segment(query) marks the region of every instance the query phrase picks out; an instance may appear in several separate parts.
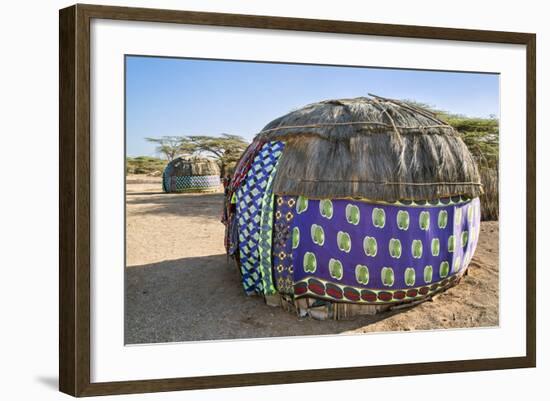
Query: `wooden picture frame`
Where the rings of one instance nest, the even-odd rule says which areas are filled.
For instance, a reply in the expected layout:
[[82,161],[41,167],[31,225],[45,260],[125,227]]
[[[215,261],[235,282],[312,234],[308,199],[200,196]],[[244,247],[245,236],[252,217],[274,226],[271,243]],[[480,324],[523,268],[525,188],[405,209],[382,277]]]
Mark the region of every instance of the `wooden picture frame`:
[[[59,248],[60,263],[59,322],[59,387],[62,392],[75,396],[85,396],[274,384],[459,372],[534,367],[536,362],[536,269],[535,264],[536,242],[536,141],[535,136],[536,126],[536,61],[535,57],[536,39],[535,34],[337,21],[149,9],[86,5],[75,5],[61,10],[59,16],[60,37],[59,114],[60,131],[59,220],[60,227]],[[515,357],[360,367],[338,368],[227,375],[93,383],[90,379],[91,352],[90,315],[90,62],[90,21],[95,18],[102,19],[267,29],[447,40],[526,45],[527,152],[526,281],[526,356]]]

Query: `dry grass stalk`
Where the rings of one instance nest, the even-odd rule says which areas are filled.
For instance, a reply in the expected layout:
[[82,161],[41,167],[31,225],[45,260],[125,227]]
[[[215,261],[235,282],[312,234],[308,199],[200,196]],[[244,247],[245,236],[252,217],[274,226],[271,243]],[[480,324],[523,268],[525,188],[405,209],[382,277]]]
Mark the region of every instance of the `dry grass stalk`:
[[483,221],[490,220],[498,220],[499,216],[499,207],[498,168],[480,168],[480,174],[484,189],[484,194],[480,196],[481,214],[481,218]]

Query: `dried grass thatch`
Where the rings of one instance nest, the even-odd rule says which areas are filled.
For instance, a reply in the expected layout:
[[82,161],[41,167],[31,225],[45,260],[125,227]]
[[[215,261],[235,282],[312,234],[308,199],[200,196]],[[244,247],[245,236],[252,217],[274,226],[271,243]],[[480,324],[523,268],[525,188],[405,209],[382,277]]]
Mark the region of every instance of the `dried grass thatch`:
[[281,156],[273,190],[279,194],[303,195],[314,198],[360,197],[375,200],[395,201],[400,199],[427,200],[456,195],[479,196],[483,191],[476,163],[456,130],[426,110],[394,100],[377,97],[321,101],[292,112],[271,122],[257,135],[260,139],[285,141],[285,150]]
[[484,194],[480,197],[481,211],[481,220],[498,220],[499,216],[499,209],[498,168],[480,168],[480,173],[482,184],[483,182]]
[[207,176],[220,175],[220,169],[216,161],[205,158],[192,158],[178,157],[170,162],[167,170],[170,176]]

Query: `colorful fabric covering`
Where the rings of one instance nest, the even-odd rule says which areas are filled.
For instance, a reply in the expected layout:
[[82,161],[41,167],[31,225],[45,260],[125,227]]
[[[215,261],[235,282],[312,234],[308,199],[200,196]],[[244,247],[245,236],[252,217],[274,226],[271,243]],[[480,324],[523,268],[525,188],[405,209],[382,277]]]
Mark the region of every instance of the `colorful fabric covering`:
[[480,210],[479,199],[463,200],[455,204],[451,202],[410,206],[372,203],[354,200],[337,199],[333,200],[315,200],[298,197],[293,225],[294,292],[296,297],[309,296],[331,300],[374,304],[410,300],[436,292],[451,285],[461,276],[470,261],[477,244],[480,224]]
[[198,192],[208,190],[213,190],[219,188],[220,184],[220,178],[218,175],[200,176],[169,176],[165,175],[163,186],[164,190],[168,189],[167,192]]
[[277,291],[282,294],[293,294],[293,269],[292,246],[292,227],[295,211],[296,197],[292,196],[275,196],[275,211],[273,229],[273,259],[273,275]]
[[236,165],[234,173],[228,186],[228,190],[233,193],[239,188],[242,182],[247,175],[249,170],[259,151],[261,150],[265,143],[265,141],[260,140],[256,140],[249,145]]
[[[272,203],[273,199],[269,185],[270,177],[274,174],[278,160],[285,145],[281,142],[269,142],[264,144],[252,163],[245,179],[237,191],[236,215],[239,235],[239,252],[243,287],[247,294],[258,293],[263,293],[264,289],[262,277],[267,280],[266,275],[262,276],[260,269],[261,254],[268,255],[271,251],[271,245],[266,237],[260,244],[260,235],[262,227],[262,211],[269,213],[269,208],[263,201]],[[266,216],[266,225],[270,219]]]
[[238,237],[236,220],[235,215],[235,202],[233,201],[237,190],[246,176],[251,166],[254,159],[264,144],[264,141],[256,140],[249,145],[238,162],[231,180],[225,189],[224,209],[222,213],[222,221],[225,225],[225,231],[224,244],[228,255],[234,255],[238,248]]
[[273,280],[272,250],[273,230],[274,204],[273,183],[278,164],[276,162],[269,176],[262,201],[261,218],[261,224],[259,244],[260,256],[260,265],[259,265],[261,276],[263,292],[266,295],[272,295],[277,293]]

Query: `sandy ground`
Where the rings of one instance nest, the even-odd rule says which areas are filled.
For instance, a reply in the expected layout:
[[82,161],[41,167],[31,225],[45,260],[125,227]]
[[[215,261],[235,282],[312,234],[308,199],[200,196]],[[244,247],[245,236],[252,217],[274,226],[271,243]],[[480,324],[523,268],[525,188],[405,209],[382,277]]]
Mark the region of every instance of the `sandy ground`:
[[318,321],[308,318],[302,319],[279,308],[267,306],[260,297],[246,297],[242,292],[238,273],[232,264],[227,261],[223,246],[223,226],[220,221],[222,193],[197,195],[185,194],[163,194],[160,190],[160,179],[132,177],[127,183],[127,259],[125,293],[125,340],[126,344],[304,335],[357,333],[378,331],[417,330],[498,326],[498,222],[482,222],[478,248],[470,266],[469,273],[459,285],[437,296],[433,300],[408,309],[371,316],[365,316],[348,321]]

